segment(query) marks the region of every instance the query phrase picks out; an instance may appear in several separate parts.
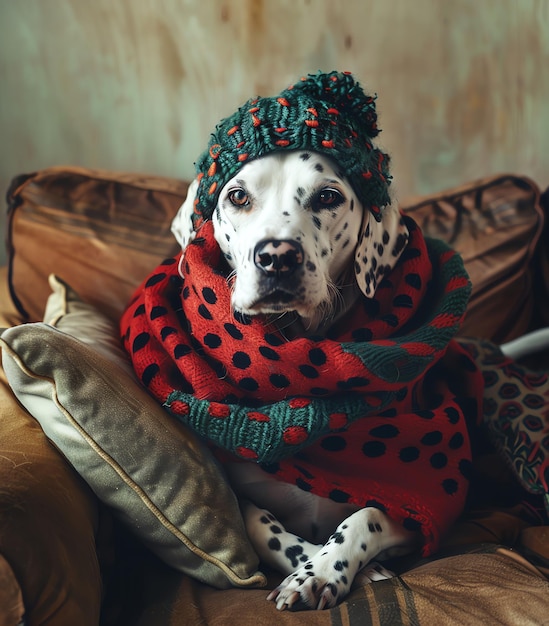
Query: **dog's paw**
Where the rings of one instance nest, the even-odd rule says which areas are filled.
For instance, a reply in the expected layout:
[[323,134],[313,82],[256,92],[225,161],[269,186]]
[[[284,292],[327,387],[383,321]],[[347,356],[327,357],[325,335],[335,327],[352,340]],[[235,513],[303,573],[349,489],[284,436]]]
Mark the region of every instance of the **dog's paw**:
[[309,560],[305,565],[289,576],[267,596],[267,600],[275,602],[278,610],[290,610],[294,611],[305,610],[320,610],[335,607],[349,592],[352,580],[347,578],[345,564],[335,563],[333,570],[335,575],[315,575],[312,569],[312,564]]

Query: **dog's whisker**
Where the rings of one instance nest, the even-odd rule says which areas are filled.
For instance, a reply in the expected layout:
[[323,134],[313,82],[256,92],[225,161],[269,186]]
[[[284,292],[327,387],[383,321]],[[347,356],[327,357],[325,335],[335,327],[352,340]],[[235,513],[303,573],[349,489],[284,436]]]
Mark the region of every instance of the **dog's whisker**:
[[226,279],[227,285],[228,285],[230,289],[234,289],[234,285],[236,280],[237,273],[235,268],[227,275]]

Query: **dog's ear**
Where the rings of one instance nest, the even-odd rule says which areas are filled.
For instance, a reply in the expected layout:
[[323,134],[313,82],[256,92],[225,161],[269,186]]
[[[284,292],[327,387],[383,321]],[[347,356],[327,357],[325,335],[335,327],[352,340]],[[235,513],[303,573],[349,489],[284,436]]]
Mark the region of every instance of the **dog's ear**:
[[189,186],[186,198],[171,223],[171,230],[180,246],[183,252],[189,243],[193,240],[196,235],[193,224],[192,217],[194,210],[194,205],[199,181],[195,179]]
[[379,222],[370,211],[365,210],[359,240],[355,254],[355,274],[358,285],[363,294],[368,297],[373,297],[379,284],[383,279],[395,266],[409,239],[409,233],[397,205],[388,205],[383,209]]

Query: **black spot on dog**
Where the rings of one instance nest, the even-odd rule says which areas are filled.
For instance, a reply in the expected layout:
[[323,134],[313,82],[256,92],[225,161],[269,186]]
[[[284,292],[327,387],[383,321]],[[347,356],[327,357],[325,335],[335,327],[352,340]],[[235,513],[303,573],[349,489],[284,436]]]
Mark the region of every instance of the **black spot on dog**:
[[298,197],[301,198],[304,196],[305,192],[304,188],[302,187],[298,187],[296,191]]
[[270,531],[274,534],[280,534],[282,533],[282,529],[278,526],[273,524],[273,525],[270,526]]
[[333,539],[334,543],[341,544],[345,542],[345,538],[342,532],[336,531],[331,537],[330,539]]
[[305,153],[301,153],[299,158],[303,160],[304,161],[306,161],[310,159],[311,155],[310,153],[304,152]]
[[285,556],[289,559],[293,567],[297,567],[299,563],[299,559],[303,553],[303,547],[296,545],[295,546],[291,546],[287,548],[285,552]]
[[317,162],[314,166],[314,169],[319,172],[321,173],[324,172],[324,168],[322,164],[318,163]]
[[281,549],[281,544],[278,538],[274,537],[268,541],[268,548],[273,551],[280,551]]

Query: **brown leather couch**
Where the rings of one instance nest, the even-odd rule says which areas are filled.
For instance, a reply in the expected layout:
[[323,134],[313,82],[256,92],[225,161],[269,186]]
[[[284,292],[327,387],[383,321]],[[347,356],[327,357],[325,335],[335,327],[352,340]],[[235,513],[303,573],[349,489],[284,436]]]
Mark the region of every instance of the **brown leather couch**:
[[[488,440],[478,447],[468,509],[449,534],[435,557],[427,560],[414,556],[391,564],[400,576],[355,590],[342,605],[328,611],[303,613],[279,612],[264,598],[278,576],[268,571],[265,588],[259,575],[249,584],[234,576],[227,585],[208,584],[170,565],[142,541],[87,484],[44,433],[40,423],[17,402],[3,373],[0,379],[0,625],[75,625],[276,624],[332,625],[339,624],[395,626],[399,624],[544,624],[549,618],[549,528],[541,496],[524,489],[502,457]],[[164,257],[177,252],[169,224],[185,195],[187,183],[164,178],[69,168],[54,168],[16,177],[8,193],[9,216],[8,267],[1,270],[0,327],[42,320],[51,289],[47,276],[55,274],[72,287],[81,299],[115,322],[138,284]],[[546,220],[538,187],[528,178],[503,174],[439,194],[403,203],[403,207],[427,233],[447,240],[463,255],[474,289],[462,334],[503,342],[549,323],[549,263]],[[35,351],[45,353],[48,343],[35,344]],[[545,354],[537,362],[547,367],[549,355]]]

